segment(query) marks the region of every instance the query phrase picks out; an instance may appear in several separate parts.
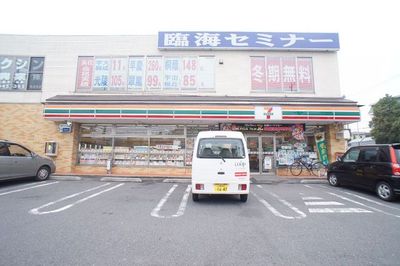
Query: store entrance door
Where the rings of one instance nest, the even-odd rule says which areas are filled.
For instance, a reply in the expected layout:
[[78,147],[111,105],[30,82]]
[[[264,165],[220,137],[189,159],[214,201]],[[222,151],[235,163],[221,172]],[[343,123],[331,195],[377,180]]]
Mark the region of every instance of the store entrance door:
[[247,145],[249,156],[250,173],[259,173],[260,171],[259,149],[259,137],[257,136],[249,136],[245,139],[247,139]]
[[247,147],[249,151],[249,156],[250,172],[253,173],[263,174],[270,173],[272,174],[275,173],[275,145],[274,136],[246,136],[247,143]]

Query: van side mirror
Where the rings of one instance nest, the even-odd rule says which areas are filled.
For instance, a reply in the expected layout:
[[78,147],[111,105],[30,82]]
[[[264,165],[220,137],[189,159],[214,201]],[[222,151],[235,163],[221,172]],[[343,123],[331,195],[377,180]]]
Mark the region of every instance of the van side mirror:
[[338,156],[336,159],[336,161],[342,162],[343,161],[342,156]]

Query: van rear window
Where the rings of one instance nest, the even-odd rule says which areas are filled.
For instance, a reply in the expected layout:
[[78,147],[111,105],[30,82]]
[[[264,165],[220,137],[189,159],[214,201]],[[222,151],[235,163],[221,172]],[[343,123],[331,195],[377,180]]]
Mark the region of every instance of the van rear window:
[[239,159],[245,158],[245,154],[244,147],[243,143],[241,139],[231,138],[205,138],[199,140],[197,152],[197,158],[235,158]]

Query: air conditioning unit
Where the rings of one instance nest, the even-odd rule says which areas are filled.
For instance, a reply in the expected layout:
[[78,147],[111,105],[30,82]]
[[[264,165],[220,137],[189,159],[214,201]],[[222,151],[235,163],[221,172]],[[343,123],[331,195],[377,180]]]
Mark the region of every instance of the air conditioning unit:
[[350,140],[351,138],[350,130],[346,129],[339,131],[336,133],[336,139],[339,140]]

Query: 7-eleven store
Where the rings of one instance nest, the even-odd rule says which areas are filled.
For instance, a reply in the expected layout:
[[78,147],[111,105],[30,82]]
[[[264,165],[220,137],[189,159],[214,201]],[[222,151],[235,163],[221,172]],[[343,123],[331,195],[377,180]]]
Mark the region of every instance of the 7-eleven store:
[[62,158],[71,166],[69,173],[78,174],[109,174],[139,176],[168,176],[175,177],[190,176],[194,140],[198,132],[204,130],[237,130],[244,133],[250,153],[250,166],[252,174],[264,174],[269,173],[281,175],[287,174],[287,167],[297,155],[305,155],[314,158],[319,157],[314,136],[322,133],[325,138],[329,160],[333,161],[338,154],[344,152],[345,144],[343,125],[360,120],[360,112],[356,103],[342,98],[258,97],[185,96],[163,96],[158,98],[153,96],[91,95],[59,95],[46,100],[43,114],[45,119],[62,126],[67,122],[72,122],[72,133],[61,133],[56,141],[59,146],[71,147],[63,150]]

